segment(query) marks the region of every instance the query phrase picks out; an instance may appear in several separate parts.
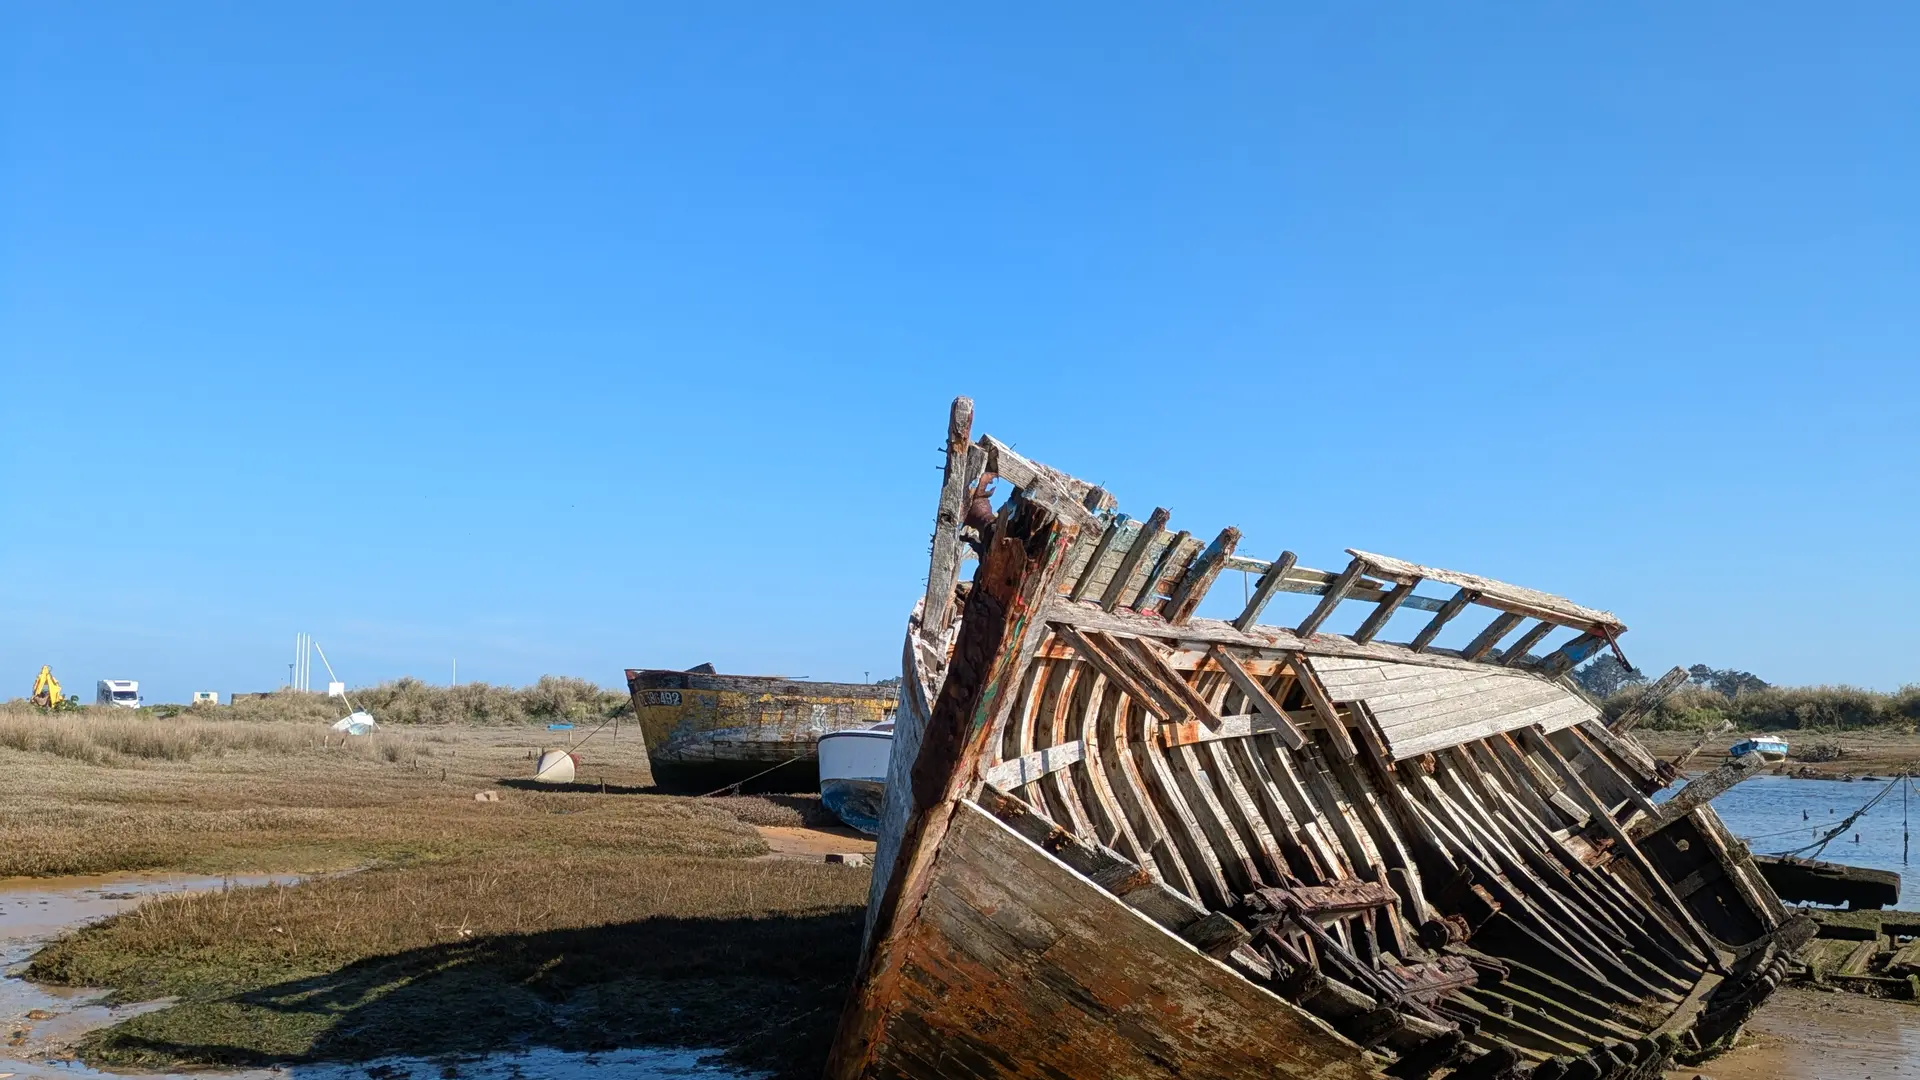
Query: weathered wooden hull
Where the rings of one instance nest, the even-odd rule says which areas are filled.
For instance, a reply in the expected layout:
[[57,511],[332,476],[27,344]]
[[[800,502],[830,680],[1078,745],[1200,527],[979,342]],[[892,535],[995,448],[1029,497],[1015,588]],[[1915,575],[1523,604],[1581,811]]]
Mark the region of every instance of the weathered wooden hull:
[[[1114,513],[1104,492],[1022,459],[990,438],[968,445],[969,411],[956,406],[928,595],[911,621],[863,963],[829,1066],[829,1077],[1269,1076],[1652,1077],[1668,1061],[1711,1055],[1771,990],[1812,924],[1787,912],[1696,791],[1661,811],[1649,799],[1671,776],[1559,677],[1625,629],[1612,616],[1515,586],[1360,552],[1340,574],[1234,557],[1235,529],[1206,546],[1167,531],[1164,510],[1141,522]],[[1215,576],[1232,567],[1262,575],[1239,619],[1195,617]],[[963,532],[958,509],[987,473],[1015,487],[995,518]],[[1285,591],[1320,597],[1297,626],[1261,623],[1264,605]],[[1439,628],[1463,612],[1490,610],[1493,621],[1456,649],[1436,645]],[[1405,645],[1384,640],[1397,610],[1431,612]],[[1338,635],[1321,629],[1347,600],[1367,606],[1358,630]],[[983,552],[971,584],[950,595],[963,540]],[[1421,581],[1453,586],[1452,598],[1418,594]],[[1723,786],[1751,772],[1742,765],[1713,780]],[[1575,633],[1554,649],[1542,644],[1563,627]]]
[[1774,856],[1756,856],[1755,861],[1770,886],[1784,899],[1791,902],[1844,906],[1854,910],[1882,909],[1898,903],[1902,881],[1900,873],[1814,860]]
[[636,717],[644,737],[656,784],[668,789],[708,791],[754,778],[758,790],[817,791],[816,743],[822,734],[871,726],[893,719],[898,693],[892,687],[873,684],[814,683],[790,679],[651,669],[631,669],[626,672]]

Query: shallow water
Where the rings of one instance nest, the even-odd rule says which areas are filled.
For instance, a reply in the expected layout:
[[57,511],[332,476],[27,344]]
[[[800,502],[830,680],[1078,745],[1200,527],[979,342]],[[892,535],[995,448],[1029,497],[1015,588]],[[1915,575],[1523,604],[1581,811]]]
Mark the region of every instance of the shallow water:
[[[1711,803],[1729,829],[1758,854],[1777,854],[1803,847],[1836,826],[1871,798],[1899,780],[1841,782],[1762,775],[1743,781]],[[1902,851],[1909,810],[1914,833],[1920,834],[1920,796],[1896,788],[1816,857],[1826,861],[1906,873],[1909,868],[1906,858],[1920,859],[1920,835],[1913,835],[1910,855]],[[1899,909],[1920,911],[1920,895],[1903,886]],[[1903,808],[1903,793],[1911,802]]]
[[36,950],[60,933],[133,907],[145,899],[169,893],[298,881],[293,876],[192,877],[178,874],[0,880],[0,1027],[0,1080],[290,1080],[589,1080],[742,1080],[756,1075],[701,1062],[713,1052],[635,1048],[594,1054],[537,1049],[473,1057],[393,1057],[364,1062],[293,1065],[274,1069],[175,1074],[102,1072],[70,1060],[65,1049],[86,1033],[170,1004],[163,1001],[109,1007],[100,1003],[105,991],[35,985],[17,977]]

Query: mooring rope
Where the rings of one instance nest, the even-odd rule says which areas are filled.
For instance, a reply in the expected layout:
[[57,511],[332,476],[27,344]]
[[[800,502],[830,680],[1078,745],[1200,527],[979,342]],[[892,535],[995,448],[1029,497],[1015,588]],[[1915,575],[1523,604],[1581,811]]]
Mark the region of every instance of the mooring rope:
[[1775,853],[1783,857],[1794,857],[1817,858],[1831,842],[1845,832],[1898,785],[1904,789],[1910,778],[1903,772],[1899,777],[1887,784],[1883,789],[1819,839],[1799,848]]

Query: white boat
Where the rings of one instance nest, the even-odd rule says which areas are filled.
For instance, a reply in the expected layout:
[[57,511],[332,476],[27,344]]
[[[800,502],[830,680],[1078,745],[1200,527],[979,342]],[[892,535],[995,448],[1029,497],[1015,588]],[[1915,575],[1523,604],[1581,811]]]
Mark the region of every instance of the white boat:
[[828,733],[819,737],[817,746],[822,802],[847,824],[870,835],[878,832],[893,740],[893,722],[886,722],[866,728]]

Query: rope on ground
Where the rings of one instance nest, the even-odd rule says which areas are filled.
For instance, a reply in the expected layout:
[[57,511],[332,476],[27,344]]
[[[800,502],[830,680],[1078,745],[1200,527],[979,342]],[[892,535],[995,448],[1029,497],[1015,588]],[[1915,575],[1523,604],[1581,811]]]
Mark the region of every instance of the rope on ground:
[[737,793],[744,784],[758,778],[795,761],[801,760],[807,756],[803,754],[792,757],[758,773],[709,792],[699,797],[703,798],[717,796],[725,792],[731,791]]

